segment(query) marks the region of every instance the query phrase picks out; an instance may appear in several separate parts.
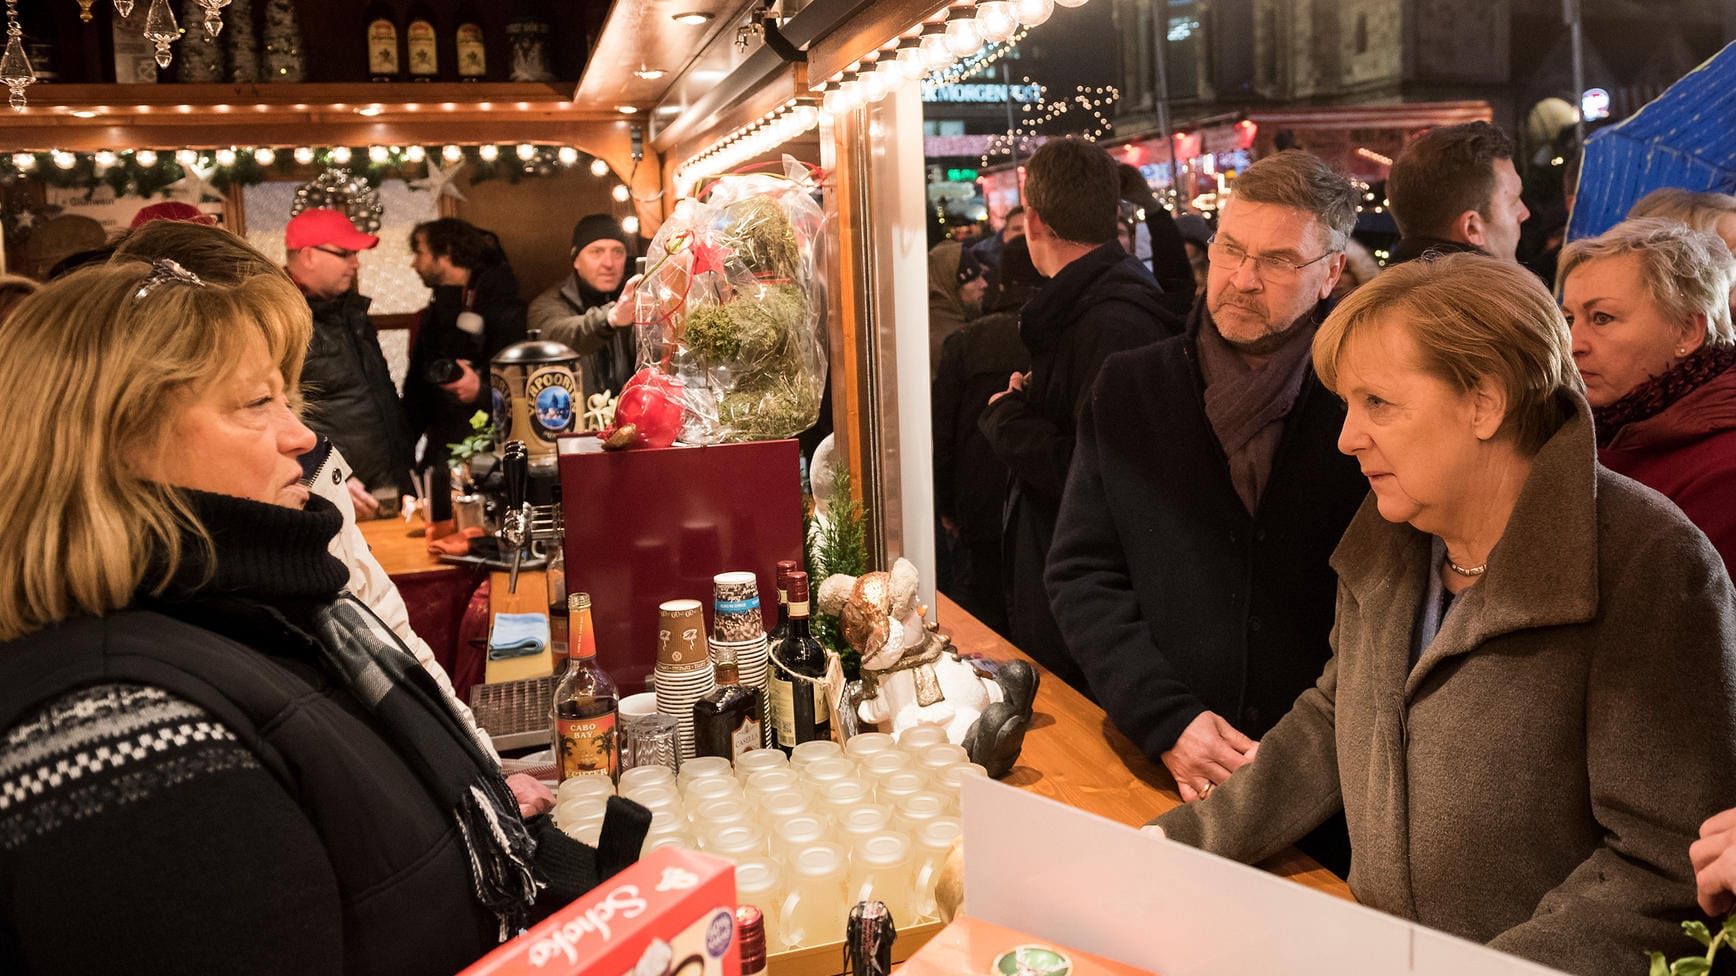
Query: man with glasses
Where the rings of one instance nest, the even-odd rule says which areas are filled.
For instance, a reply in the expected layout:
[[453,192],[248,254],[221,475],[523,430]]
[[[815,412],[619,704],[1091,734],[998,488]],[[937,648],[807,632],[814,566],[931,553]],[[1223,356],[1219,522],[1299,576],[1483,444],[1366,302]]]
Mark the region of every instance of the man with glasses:
[[306,405],[305,423],[331,440],[349,467],[346,483],[359,517],[368,518],[381,514],[382,502],[409,491],[412,443],[400,401],[367,311],[372,300],[356,291],[360,252],[378,246],[378,237],[358,231],[344,213],[328,209],[308,209],[295,216],[285,228],[286,270],[308,298],[315,326],[302,376],[302,392]]
[[[1208,282],[1181,337],[1108,358],[1084,408],[1045,580],[1061,632],[1111,721],[1149,756],[1166,765],[1186,802],[1200,798],[1256,756],[1257,741],[1323,671],[1335,609],[1335,578],[1327,560],[1368,489],[1356,463],[1335,449],[1345,410],[1313,375],[1309,345],[1342,267],[1357,200],[1349,181],[1314,156],[1293,149],[1262,160],[1242,174],[1208,249]],[[1332,867],[1346,868],[1341,820],[1334,839],[1304,845]]]

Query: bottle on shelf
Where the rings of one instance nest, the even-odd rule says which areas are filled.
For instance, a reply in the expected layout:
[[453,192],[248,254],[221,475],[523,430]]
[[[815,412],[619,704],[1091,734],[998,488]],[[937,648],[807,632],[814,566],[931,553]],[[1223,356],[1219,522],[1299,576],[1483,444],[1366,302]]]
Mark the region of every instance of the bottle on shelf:
[[419,1],[410,5],[404,32],[407,57],[407,72],[412,81],[434,81],[439,74],[438,39],[433,12],[427,3]]
[[794,569],[787,577],[788,629],[784,636],[770,648],[771,668],[768,685],[771,698],[775,744],[787,754],[799,743],[831,737],[830,711],[824,682],[828,664],[827,651],[809,634],[809,582],[806,572]]
[[467,0],[458,7],[454,34],[455,42],[454,48],[457,74],[461,81],[476,82],[485,80],[488,74],[485,35],[482,19],[475,3]]
[[739,754],[762,747],[763,735],[762,727],[763,709],[760,689],[741,686],[735,649],[727,644],[714,645],[711,652],[717,687],[693,704],[693,730],[696,756],[721,756],[733,762]]
[[789,574],[799,569],[799,564],[793,560],[783,560],[776,563],[775,574],[775,582],[777,598],[777,618],[775,626],[768,635],[769,644],[774,645],[788,633],[788,605],[787,582]]
[[364,16],[366,34],[368,74],[373,82],[394,82],[402,80],[402,64],[399,31],[391,6],[383,0],[376,0],[368,6]]
[[751,905],[741,905],[735,911],[735,930],[741,958],[741,976],[763,976],[767,966],[767,951],[763,915],[759,909]]
[[559,676],[563,674],[569,657],[569,641],[568,604],[565,573],[564,547],[557,540],[551,547],[545,574],[549,612],[550,642],[554,675]]
[[612,780],[618,775],[619,749],[616,725],[619,696],[616,682],[597,664],[589,595],[584,593],[572,593],[568,599],[569,662],[553,694],[554,747],[560,781],[576,776],[607,776]]

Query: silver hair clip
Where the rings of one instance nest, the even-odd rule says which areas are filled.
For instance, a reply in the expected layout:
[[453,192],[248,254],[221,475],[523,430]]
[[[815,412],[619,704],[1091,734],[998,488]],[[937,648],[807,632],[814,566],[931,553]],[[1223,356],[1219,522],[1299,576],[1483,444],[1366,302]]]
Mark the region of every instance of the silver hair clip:
[[135,300],[143,300],[156,287],[165,283],[177,283],[201,287],[205,284],[199,277],[186,269],[176,261],[169,259],[157,259],[152,262],[152,270],[140,283],[135,293]]

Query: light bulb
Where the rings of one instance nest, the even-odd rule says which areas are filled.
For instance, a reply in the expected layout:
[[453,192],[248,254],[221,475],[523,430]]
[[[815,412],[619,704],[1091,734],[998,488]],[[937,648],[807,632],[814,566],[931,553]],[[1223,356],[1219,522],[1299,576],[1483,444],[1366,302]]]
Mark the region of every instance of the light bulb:
[[1014,16],[1011,3],[1006,0],[982,0],[977,6],[974,20],[980,34],[986,41],[998,42],[1007,41],[1018,28],[1018,22]]
[[635,216],[630,215],[622,218],[621,223],[623,230],[630,235],[638,235],[640,227],[639,219]]
[[388,147],[380,145],[369,146],[368,153],[368,157],[371,162],[377,165],[385,165],[389,160],[390,156]]
[[[158,161],[158,156],[154,151],[148,150],[139,150],[134,155],[135,162],[140,166],[146,168],[154,167]],[[34,163],[34,157],[30,158]]]
[[843,113],[845,110],[842,104],[842,91],[835,88],[825,92],[822,99],[822,111],[834,117]]
[[77,163],[77,158],[75,154],[67,151],[56,150],[51,153],[51,157],[54,165],[58,168],[68,170],[74,167]]
[[883,57],[877,64],[875,75],[881,78],[889,92],[896,91],[911,79],[904,72],[892,57]]
[[951,64],[955,59],[950,50],[944,27],[936,27],[925,31],[920,40],[919,48],[923,55],[927,70],[931,72]]
[[813,105],[804,105],[796,110],[795,116],[797,121],[798,131],[804,132],[814,128],[819,123],[819,112]]
[[557,151],[557,158],[560,163],[565,166],[570,166],[576,164],[578,157],[578,152],[574,147],[568,146],[562,146]]
[[219,166],[230,167],[234,166],[237,160],[237,155],[234,149],[228,148],[224,148],[216,151],[213,157]]
[[197,153],[189,149],[182,149],[175,153],[176,162],[183,167],[193,166],[196,163],[198,158]]
[[536,156],[536,148],[530,144],[519,144],[516,148],[516,153],[518,158],[523,161],[530,161]]
[[1013,0],[1014,14],[1020,24],[1026,27],[1036,27],[1047,21],[1053,13],[1056,0]]
[[117,160],[115,153],[107,150],[97,151],[93,156],[93,160],[98,167],[107,168],[114,166]]
[[961,58],[973,53],[981,47],[982,40],[980,32],[969,11],[965,11],[952,16],[947,23],[945,33],[947,49],[954,57]]
[[593,176],[601,178],[607,176],[610,172],[609,165],[603,160],[599,158],[594,158],[590,165],[590,171]]
[[406,147],[403,155],[407,161],[414,163],[420,163],[424,161],[426,157],[426,151],[423,146],[417,144]]
[[274,164],[276,160],[275,151],[269,147],[260,147],[254,151],[254,158],[257,164],[261,166],[270,166]]
[[463,156],[463,151],[460,146],[453,144],[448,144],[442,148],[442,158],[449,163],[455,163],[461,160]]
[[1083,6],[1088,0],[1054,0],[1060,6],[1071,8],[1075,8]]
[[630,192],[627,186],[619,184],[612,189],[611,194],[614,200],[618,202],[627,202],[630,198]]
[[901,44],[894,57],[897,69],[908,80],[919,80],[928,70],[927,60],[918,42],[908,41]]
[[[20,171],[27,171],[33,169],[37,163],[34,154],[20,152],[13,154],[12,159],[13,166]],[[155,163],[154,156],[150,163],[140,163],[147,166]],[[136,158],[144,153],[135,155]]]
[[486,162],[493,162],[497,160],[499,155],[499,146],[492,144],[485,144],[479,147],[478,152],[479,158]]
[[305,165],[311,165],[315,160],[315,151],[309,147],[299,147],[294,150],[293,157],[298,164]]
[[332,149],[330,155],[330,160],[340,166],[346,165],[352,160],[352,151],[347,147],[343,146],[339,146]]
[[839,102],[844,112],[849,112],[861,107],[864,103],[865,97],[861,84],[856,79],[849,79],[844,82],[839,90]]
[[886,77],[877,70],[863,72],[859,84],[864,97],[867,101],[876,102],[883,100],[889,92]]

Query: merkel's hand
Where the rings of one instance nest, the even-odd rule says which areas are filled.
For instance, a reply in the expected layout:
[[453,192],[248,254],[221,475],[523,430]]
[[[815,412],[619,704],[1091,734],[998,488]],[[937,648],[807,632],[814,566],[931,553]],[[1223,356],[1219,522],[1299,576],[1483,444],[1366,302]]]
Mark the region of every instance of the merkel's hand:
[[526,819],[551,810],[555,804],[555,798],[552,792],[538,780],[526,774],[518,773],[507,777],[506,782],[518,803],[522,817]]
[[1206,711],[1197,716],[1184,730],[1173,747],[1161,755],[1160,759],[1175,779],[1182,801],[1189,802],[1205,798],[1214,786],[1225,781],[1237,769],[1253,760],[1257,743],[1245,736],[1214,712]]
[[1721,916],[1736,905],[1736,827],[1736,807],[1715,815],[1704,822],[1700,829],[1701,838],[1690,846],[1690,859],[1695,870],[1699,905],[1711,916]]

